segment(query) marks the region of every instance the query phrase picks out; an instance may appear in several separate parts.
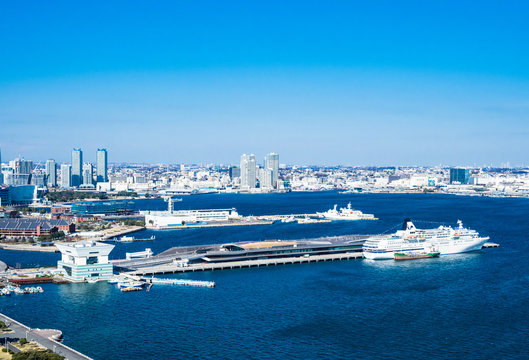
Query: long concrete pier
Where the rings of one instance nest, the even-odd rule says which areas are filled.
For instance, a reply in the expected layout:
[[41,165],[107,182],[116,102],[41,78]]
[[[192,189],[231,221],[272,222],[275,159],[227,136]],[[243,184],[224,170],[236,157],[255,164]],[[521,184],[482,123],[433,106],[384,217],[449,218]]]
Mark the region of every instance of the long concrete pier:
[[[49,337],[43,336],[46,332],[39,329],[33,329],[3,314],[0,314],[0,320],[4,322],[13,332],[0,334],[0,341],[5,341],[6,338],[15,339],[25,338],[29,341],[34,341],[43,347],[63,356],[68,360],[93,360],[93,359],[53,339],[53,335]],[[49,333],[53,334],[56,332],[46,331]]]
[[291,264],[296,264],[327,261],[358,259],[363,258],[362,252],[352,252],[350,253],[331,254],[321,255],[315,255],[295,257],[289,257],[266,259],[225,262],[209,263],[191,264],[184,266],[180,264],[166,264],[143,268],[127,273],[128,274],[139,276],[163,274],[192,272],[203,271],[209,271],[257,267],[272,266]]

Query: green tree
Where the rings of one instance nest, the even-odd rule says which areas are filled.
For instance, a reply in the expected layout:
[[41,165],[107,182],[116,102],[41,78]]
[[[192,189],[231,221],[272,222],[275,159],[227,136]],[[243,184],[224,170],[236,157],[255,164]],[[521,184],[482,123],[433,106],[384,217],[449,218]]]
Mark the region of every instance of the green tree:
[[62,360],[66,359],[63,356],[56,354],[49,350],[44,351],[34,350],[30,350],[32,351],[23,352],[16,354],[15,353],[12,357],[13,360]]

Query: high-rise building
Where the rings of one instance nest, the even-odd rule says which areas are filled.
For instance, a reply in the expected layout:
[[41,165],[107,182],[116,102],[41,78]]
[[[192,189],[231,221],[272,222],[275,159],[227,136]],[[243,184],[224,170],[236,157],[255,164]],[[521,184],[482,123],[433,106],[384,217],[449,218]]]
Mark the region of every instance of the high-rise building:
[[241,173],[240,171],[240,167],[236,166],[230,166],[229,169],[229,173],[230,179],[239,178]]
[[62,164],[61,167],[61,188],[62,188],[66,189],[71,187],[71,165],[67,164]]
[[57,169],[55,160],[51,159],[50,159],[46,161],[46,166],[47,186],[50,187],[56,187],[57,185]]
[[468,184],[469,180],[469,169],[461,168],[451,168],[450,171],[450,182],[451,184],[455,183],[464,184]]
[[91,163],[85,163],[83,166],[83,185],[93,185],[93,167]]
[[16,174],[31,174],[31,173],[33,169],[33,162],[28,160],[24,160],[20,158],[18,158],[14,160],[14,166],[13,166],[15,175]]
[[[264,170],[265,168],[265,174],[268,169],[271,173],[271,177],[269,187],[273,187],[276,188],[277,186],[278,177],[279,171],[279,155],[275,153],[271,153],[265,156]],[[266,175],[265,178],[268,178],[268,175]]]
[[241,157],[240,168],[241,184],[241,188],[252,189],[256,187],[256,166],[255,155],[251,154],[249,155],[243,154]]
[[108,159],[107,150],[105,149],[98,149],[97,152],[97,161],[96,165],[97,167],[96,172],[97,178],[97,182],[107,182],[108,180]]
[[83,157],[82,150],[80,149],[73,149],[72,153],[71,176],[71,186],[73,187],[77,187],[81,185],[82,183],[82,175]]
[[46,175],[41,173],[31,174],[31,182],[30,180],[31,185],[34,185],[39,188],[44,188],[46,185]]

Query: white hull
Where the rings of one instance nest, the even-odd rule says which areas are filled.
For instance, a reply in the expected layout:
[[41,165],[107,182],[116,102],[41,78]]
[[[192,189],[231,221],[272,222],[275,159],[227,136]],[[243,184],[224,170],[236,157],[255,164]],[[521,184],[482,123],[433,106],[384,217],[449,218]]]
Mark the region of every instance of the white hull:
[[[482,249],[483,244],[490,238],[486,237],[484,238],[479,238],[472,242],[464,241],[451,241],[448,243],[443,244],[435,242],[429,243],[434,245],[438,252],[442,255],[455,254],[476,251]],[[420,247],[416,247],[392,249],[379,249],[375,251],[368,250],[364,250],[363,254],[366,259],[379,260],[390,259],[394,259],[394,253],[402,251],[429,251],[429,249],[424,250],[424,246]]]

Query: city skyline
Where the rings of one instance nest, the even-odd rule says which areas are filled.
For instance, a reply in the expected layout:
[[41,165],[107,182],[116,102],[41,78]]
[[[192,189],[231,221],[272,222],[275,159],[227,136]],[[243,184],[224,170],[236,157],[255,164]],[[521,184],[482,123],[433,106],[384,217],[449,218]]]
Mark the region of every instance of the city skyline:
[[5,158],[13,158],[19,153],[38,162],[50,157],[62,163],[68,160],[67,149],[80,147],[97,150],[103,143],[112,149],[112,162],[167,163],[237,163],[241,153],[249,151],[260,155],[275,150],[287,164],[350,165],[498,165],[508,162],[515,167],[526,163],[526,140],[529,133],[529,73],[527,66],[529,51],[522,46],[529,32],[524,15],[529,9],[527,4],[505,5],[485,1],[478,6],[456,2],[425,4],[415,2],[372,4],[337,2],[330,5],[268,2],[256,9],[253,5],[209,2],[207,6],[180,2],[150,6],[116,1],[109,4],[95,3],[89,8],[61,3],[54,8],[35,2],[28,6],[15,3],[1,4],[0,22],[5,35],[3,42],[6,56],[0,58],[0,142]]

